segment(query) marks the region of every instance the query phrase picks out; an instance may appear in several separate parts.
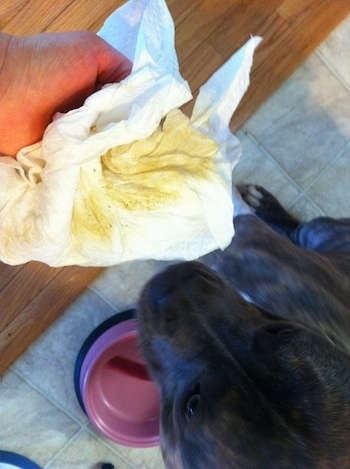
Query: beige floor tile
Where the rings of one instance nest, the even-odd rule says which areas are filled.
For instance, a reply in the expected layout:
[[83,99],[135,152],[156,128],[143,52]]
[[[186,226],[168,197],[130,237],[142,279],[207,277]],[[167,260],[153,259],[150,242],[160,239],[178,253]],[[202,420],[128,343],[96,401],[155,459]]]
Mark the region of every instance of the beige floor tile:
[[317,204],[323,211],[327,215],[335,217],[346,217],[350,216],[350,147],[323,173],[323,174],[307,191],[307,193]]
[[133,466],[119,457],[116,453],[112,451],[94,436],[87,431],[83,431],[77,438],[70,442],[70,443],[60,455],[45,467],[48,469],[100,469],[102,463],[109,463],[114,465],[116,469],[131,469]]
[[21,375],[43,393],[82,423],[86,422],[87,418],[81,410],[76,398],[73,384],[74,368],[77,356],[83,343],[90,333],[94,329],[107,318],[117,313],[95,293],[88,290],[78,298],[58,321],[44,333],[16,363],[14,367]]
[[306,188],[333,160],[344,148],[350,139],[350,108],[347,104],[350,100],[350,94],[329,70],[317,55],[313,54],[275,94],[260,109],[246,124],[245,128],[252,134],[259,143],[280,165],[293,180],[302,188]]
[[[123,456],[123,458],[131,462],[134,468],[145,469],[161,469],[165,468],[161,455],[161,451],[159,446],[148,448],[135,448],[129,447],[115,443],[103,437],[100,437],[101,440],[113,450],[119,454]],[[92,425],[90,423],[89,428],[94,434],[99,435]]]
[[239,162],[234,169],[233,174],[233,179],[235,184],[244,184],[248,183],[261,185],[277,197],[284,206],[289,207],[299,195],[300,191],[294,183],[288,178],[277,164],[253,142],[243,132],[239,132],[237,135],[242,145],[243,154]]
[[115,308],[120,311],[127,309],[134,308],[138,299],[140,291],[146,282],[157,272],[161,269],[164,269],[167,263],[154,261],[139,261],[131,262],[106,269],[91,285],[91,288],[108,301]]
[[79,430],[79,426],[64,413],[55,407],[40,394],[27,385],[24,381],[12,372],[7,372],[0,382],[0,448],[4,450],[18,453],[29,458],[38,464],[43,466],[58,452],[62,449]]
[[350,89],[350,57],[349,53],[350,47],[350,15],[337,27],[319,47],[317,51],[327,63],[338,75],[346,86]]
[[288,208],[289,212],[300,220],[300,221],[305,222],[309,221],[313,219],[324,215],[320,208],[316,206],[305,196],[301,196],[292,206]]
[[130,461],[132,461],[133,467],[139,469],[166,469],[161,455],[161,451],[159,447],[142,449],[122,447],[117,451]]

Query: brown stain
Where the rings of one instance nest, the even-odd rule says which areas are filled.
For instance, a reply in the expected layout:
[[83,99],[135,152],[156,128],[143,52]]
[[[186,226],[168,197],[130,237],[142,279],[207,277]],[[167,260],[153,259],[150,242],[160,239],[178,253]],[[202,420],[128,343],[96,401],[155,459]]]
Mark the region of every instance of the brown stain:
[[103,202],[105,198],[101,199],[98,194],[99,191],[95,191],[91,190],[83,195],[80,199],[75,202],[72,221],[72,233],[78,238],[85,235],[88,236],[92,235],[94,237],[106,241],[112,239],[113,227],[113,218],[109,212],[108,208],[104,207]]
[[72,234],[78,240],[94,237],[105,242],[112,239],[113,229],[113,221],[114,217],[112,211],[112,206],[107,196],[103,181],[101,177],[101,172],[94,168],[87,170],[81,170],[80,179],[75,198],[72,220]]
[[180,110],[174,110],[168,114],[164,121],[150,137],[111,149],[101,157],[101,165],[82,170],[75,200],[72,222],[72,232],[77,240],[88,239],[102,240],[105,244],[113,239],[113,231],[118,224],[120,211],[149,212],[168,206],[183,198],[187,185],[191,179],[208,179],[216,170],[215,159],[218,153],[218,145],[211,139],[192,127],[187,117]]
[[215,169],[215,158],[218,152],[218,145],[211,139],[192,127],[187,117],[180,110],[173,110],[166,118],[163,124],[148,138],[136,141],[130,144],[114,148],[102,157],[104,178],[106,182],[106,189],[112,201],[123,209],[133,211],[150,211],[180,199],[187,179],[192,178],[207,179]]

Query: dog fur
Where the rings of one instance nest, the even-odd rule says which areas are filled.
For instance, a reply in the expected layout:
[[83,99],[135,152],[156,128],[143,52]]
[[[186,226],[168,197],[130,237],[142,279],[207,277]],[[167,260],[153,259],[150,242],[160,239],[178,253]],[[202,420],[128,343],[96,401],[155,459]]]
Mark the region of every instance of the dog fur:
[[173,265],[153,278],[145,287],[141,295],[137,312],[142,349],[151,373],[161,392],[161,446],[166,467],[176,469],[238,468],[247,469],[303,469],[350,468],[350,219],[336,220],[324,217],[302,225],[289,215],[272,195],[259,186],[245,186],[234,193],[235,215],[235,235],[231,244],[224,252],[215,252],[199,262],[185,262]]

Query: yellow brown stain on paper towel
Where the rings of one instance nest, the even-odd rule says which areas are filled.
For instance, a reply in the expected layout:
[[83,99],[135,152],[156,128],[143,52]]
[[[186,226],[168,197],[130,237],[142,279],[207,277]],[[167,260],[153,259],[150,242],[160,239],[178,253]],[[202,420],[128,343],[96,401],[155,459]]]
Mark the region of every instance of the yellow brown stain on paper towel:
[[218,152],[218,144],[192,127],[187,117],[179,110],[174,110],[167,115],[164,121],[150,137],[113,148],[100,158],[82,167],[74,206],[72,227],[74,236],[78,237],[90,234],[104,240],[110,239],[121,211],[146,212],[165,207],[183,196],[184,187],[188,185],[189,179],[208,179],[215,170],[215,158]]

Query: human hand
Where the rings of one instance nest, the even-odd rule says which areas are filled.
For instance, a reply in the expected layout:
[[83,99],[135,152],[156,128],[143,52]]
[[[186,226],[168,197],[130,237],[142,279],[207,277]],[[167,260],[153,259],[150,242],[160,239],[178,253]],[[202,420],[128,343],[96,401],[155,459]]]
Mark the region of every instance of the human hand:
[[83,104],[85,99],[103,84],[120,81],[130,73],[132,65],[128,59],[96,35],[86,31],[64,33],[44,34],[28,37],[18,37],[0,33],[0,155],[15,156],[19,149],[41,140],[47,126],[56,112],[65,112]]

